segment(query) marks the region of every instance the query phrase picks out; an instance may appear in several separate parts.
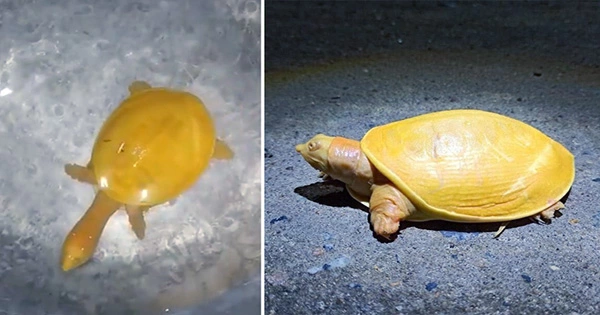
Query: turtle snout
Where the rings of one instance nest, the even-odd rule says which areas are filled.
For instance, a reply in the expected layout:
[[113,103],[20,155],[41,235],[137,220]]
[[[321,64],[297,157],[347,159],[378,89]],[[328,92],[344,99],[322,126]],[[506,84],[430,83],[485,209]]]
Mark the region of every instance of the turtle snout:
[[313,163],[314,158],[313,158],[311,153],[308,149],[308,146],[305,144],[299,144],[295,146],[296,151],[302,156],[302,158],[310,164],[312,165]]

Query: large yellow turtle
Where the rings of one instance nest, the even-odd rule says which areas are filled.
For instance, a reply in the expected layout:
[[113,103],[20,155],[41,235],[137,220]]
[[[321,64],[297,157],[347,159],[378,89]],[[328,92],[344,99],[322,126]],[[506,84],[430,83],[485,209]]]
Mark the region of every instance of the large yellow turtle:
[[296,149],[311,166],[332,178],[344,182],[350,195],[370,208],[370,220],[375,233],[386,238],[397,232],[401,221],[443,220],[457,222],[502,222],[496,236],[500,234],[509,221],[527,217],[539,217],[548,220],[554,216],[554,212],[564,207],[560,200],[569,190],[574,180],[575,171],[573,155],[563,146],[533,127],[522,122],[499,114],[478,110],[447,110],[414,117],[373,128],[360,141],[318,134],[306,143],[297,145]]
[[127,213],[132,228],[138,239],[143,239],[145,234],[144,212],[154,205],[161,204],[173,199],[192,186],[207,167],[211,158],[220,159],[231,159],[233,154],[229,147],[223,142],[217,139],[212,119],[201,100],[189,93],[165,88],[152,88],[147,82],[135,81],[129,87],[130,94],[111,114],[104,123],[96,139],[89,162],[86,167],[73,164],[65,165],[65,172],[74,179],[94,185],[97,189],[95,199],[87,211],[67,235],[62,248],[61,265],[64,272],[78,267],[87,262],[94,252],[107,221],[123,205]]

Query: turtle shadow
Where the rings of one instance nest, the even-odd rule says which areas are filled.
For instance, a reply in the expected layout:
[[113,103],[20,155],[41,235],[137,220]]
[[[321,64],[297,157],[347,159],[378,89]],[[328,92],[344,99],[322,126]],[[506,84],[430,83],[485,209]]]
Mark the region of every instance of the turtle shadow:
[[[445,232],[450,236],[455,236],[460,239],[469,238],[469,234],[475,235],[482,233],[496,233],[500,227],[501,222],[491,223],[463,223],[438,220],[430,220],[432,221],[416,222],[404,221],[400,223],[399,230],[388,239],[382,237],[374,233],[372,225],[369,229],[372,231],[373,237],[383,243],[387,243],[395,241],[401,233],[403,231],[409,228],[414,228],[433,231]],[[506,233],[511,229],[534,223],[534,224],[538,223],[528,218],[514,220],[510,222],[502,234]],[[489,238],[493,238],[492,234]]]
[[[352,198],[346,190],[344,183],[334,180],[327,180],[295,188],[294,192],[312,201],[326,206],[337,207],[348,207],[369,213],[369,209],[365,206]],[[462,223],[439,220],[416,222],[404,221],[400,223],[399,230],[388,238],[385,238],[375,233],[370,222],[370,213],[366,222],[369,226],[374,238],[383,243],[390,243],[396,240],[401,232],[409,228],[416,228],[425,230],[455,233],[471,233],[476,234],[497,232],[500,226],[501,222],[487,223]],[[551,221],[536,221],[529,218],[524,218],[510,221],[503,233],[507,232],[511,229],[520,227],[531,224],[551,224]],[[565,204],[571,191],[570,189],[565,196],[561,200]],[[556,219],[562,216],[561,211],[556,211],[554,217]]]
[[336,207],[348,207],[364,211],[368,213],[369,209],[351,197],[346,190],[344,183],[334,180],[327,180],[295,188],[294,192],[307,199],[325,206]]

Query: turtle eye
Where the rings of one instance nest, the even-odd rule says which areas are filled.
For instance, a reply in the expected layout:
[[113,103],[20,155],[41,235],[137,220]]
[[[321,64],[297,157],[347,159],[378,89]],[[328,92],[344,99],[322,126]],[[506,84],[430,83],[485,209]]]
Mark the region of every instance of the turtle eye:
[[318,149],[319,147],[318,143],[316,142],[312,142],[312,141],[308,143],[308,147],[309,151],[314,151]]

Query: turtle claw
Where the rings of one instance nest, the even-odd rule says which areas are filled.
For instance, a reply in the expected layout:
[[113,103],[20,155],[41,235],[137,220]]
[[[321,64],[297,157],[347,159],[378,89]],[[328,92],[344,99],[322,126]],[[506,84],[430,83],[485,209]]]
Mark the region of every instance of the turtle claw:
[[504,222],[502,223],[501,223],[499,228],[494,234],[493,238],[498,238],[503,232],[506,228],[510,222]]
[[536,215],[529,217],[529,219],[530,221],[535,223],[538,224],[546,223],[545,221],[541,220],[541,218],[539,214],[536,214]]
[[394,222],[391,218],[383,216],[374,216],[372,219],[372,223],[374,232],[379,236],[385,239],[390,240],[392,235],[398,232],[399,226],[398,222]]
[[542,223],[546,224],[550,224],[551,223],[551,219],[555,217],[555,212],[559,210],[564,208],[564,204],[562,202],[558,201],[539,213],[535,215],[530,217],[530,220],[539,224]]
[[320,171],[318,176],[324,181],[329,181],[334,179],[329,175],[330,174],[325,173],[322,171]]

